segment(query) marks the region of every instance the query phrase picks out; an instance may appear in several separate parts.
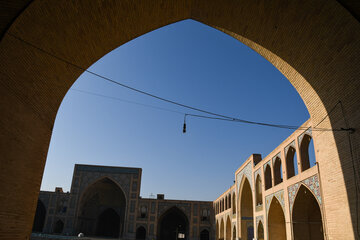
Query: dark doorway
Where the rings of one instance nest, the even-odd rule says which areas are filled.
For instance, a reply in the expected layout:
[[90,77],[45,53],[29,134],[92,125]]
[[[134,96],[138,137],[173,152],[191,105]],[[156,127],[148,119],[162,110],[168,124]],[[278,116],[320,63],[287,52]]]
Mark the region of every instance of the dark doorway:
[[209,240],[209,231],[205,229],[201,231],[200,236],[200,240]]
[[117,238],[119,236],[120,226],[120,216],[113,209],[109,208],[104,211],[99,215],[97,223],[97,231],[96,235],[99,236],[109,237],[113,237]]
[[46,213],[46,209],[44,205],[41,200],[38,200],[37,205],[32,231],[35,232],[41,232],[43,231],[43,227],[45,222]]
[[178,240],[177,236],[179,236],[179,234],[184,234],[184,239],[189,239],[188,236],[188,220],[186,216],[180,209],[176,207],[172,207],[172,208],[168,210],[160,217],[159,222],[158,234],[159,240]]
[[85,236],[110,236],[121,237],[124,226],[124,222],[126,203],[125,195],[120,187],[115,182],[108,178],[103,178],[90,185],[82,194],[79,206],[79,212],[77,224],[77,231],[85,234]]
[[53,233],[57,234],[61,234],[63,230],[64,225],[63,221],[59,220],[55,223],[53,231]]
[[136,233],[136,240],[145,240],[146,236],[146,231],[144,227],[143,226],[139,226],[141,227],[137,228]]
[[324,239],[324,235],[322,225],[322,218],[320,208],[318,203],[311,191],[302,185],[299,189],[294,203],[292,217],[294,236],[295,239],[308,240],[320,240]]

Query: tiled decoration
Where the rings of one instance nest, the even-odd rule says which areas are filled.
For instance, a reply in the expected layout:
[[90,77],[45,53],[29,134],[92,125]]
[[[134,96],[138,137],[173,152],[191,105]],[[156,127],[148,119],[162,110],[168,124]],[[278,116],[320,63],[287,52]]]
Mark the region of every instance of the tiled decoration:
[[300,188],[301,184],[305,185],[314,195],[317,199],[320,205],[322,204],[322,200],[321,195],[319,182],[317,173],[316,175],[310,177],[298,183],[292,185],[288,187],[289,202],[290,208],[290,212],[292,212],[293,205],[299,188]]
[[275,197],[276,197],[279,202],[280,203],[282,207],[284,212],[285,212],[284,197],[284,192],[285,191],[281,190],[277,192],[276,192],[265,197],[265,201],[266,211],[268,213],[271,202],[274,196]]
[[308,135],[312,137],[312,128],[310,127],[300,135],[298,137],[298,141],[299,147],[300,147],[302,140],[305,135]]
[[261,221],[264,226],[264,220],[262,215],[260,216],[256,216],[256,227],[257,227],[260,221]]
[[250,184],[252,190],[253,189],[252,176],[252,166],[250,161],[237,175],[236,177],[237,181],[237,191],[239,191],[239,188],[244,175],[246,176]]

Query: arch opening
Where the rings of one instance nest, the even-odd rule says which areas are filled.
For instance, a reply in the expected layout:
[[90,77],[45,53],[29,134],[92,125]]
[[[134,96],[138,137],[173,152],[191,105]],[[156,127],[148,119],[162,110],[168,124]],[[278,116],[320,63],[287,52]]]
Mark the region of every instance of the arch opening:
[[32,231],[35,232],[42,232],[43,230],[44,225],[46,217],[46,210],[45,206],[41,200],[39,199],[38,198],[37,206],[34,219]]
[[256,180],[255,187],[256,187],[255,191],[256,189],[255,199],[256,197],[256,206],[261,206],[262,204],[262,186],[261,179],[260,175],[257,175]]
[[300,145],[300,157],[301,167],[301,171],[304,171],[314,166],[315,166],[316,162],[315,156],[314,145],[313,140],[311,136],[307,134],[306,133],[303,137],[303,138]]
[[243,184],[241,195],[240,206],[240,215],[241,235],[241,239],[244,239],[251,240],[254,238],[253,221],[253,203],[252,192],[250,184],[246,177]]
[[81,232],[88,236],[121,237],[124,226],[124,221],[126,205],[126,200],[124,192],[122,190],[115,182],[108,178],[103,178],[90,185],[81,195],[80,202],[78,209],[77,228],[78,232]]
[[205,229],[201,231],[200,234],[200,240],[209,240],[210,239],[210,235],[208,230],[206,229]]
[[63,221],[59,219],[60,220],[57,220],[54,226],[53,231],[54,234],[61,234],[63,231],[64,226],[64,222]]
[[189,222],[187,216],[180,209],[176,207],[173,207],[169,209],[164,213],[162,215],[159,219],[158,224],[158,236],[159,240],[177,240],[178,234],[182,234],[186,235],[184,239],[189,239]]
[[270,189],[272,186],[272,177],[271,168],[268,164],[265,169],[265,190]]
[[320,240],[324,239],[323,225],[321,211],[318,202],[311,191],[304,186],[302,184],[299,189],[296,197],[294,203],[292,213],[292,223],[294,235],[294,239],[311,240]]
[[281,160],[278,156],[275,160],[274,165],[274,185],[281,184],[279,183],[283,182],[282,165]]
[[236,202],[235,193],[233,193],[232,196],[232,213],[235,214],[236,214]]
[[146,229],[142,226],[141,226],[137,228],[136,233],[136,240],[145,240],[146,238]]
[[257,239],[260,240],[264,240],[264,228],[262,222],[260,221],[258,225],[257,234]]
[[235,240],[236,240],[236,235],[237,237],[236,231],[236,227],[234,224],[233,230],[232,239]]
[[226,222],[226,235],[225,240],[231,240],[231,222],[229,217],[228,215]]
[[224,234],[224,222],[222,218],[220,226],[220,232],[218,240],[219,239],[220,240],[224,240],[225,235]]
[[276,197],[273,197],[272,201],[269,207],[268,218],[268,231],[269,237],[268,235],[269,240],[286,240],[286,233],[285,218],[283,210],[281,205],[277,199]]
[[290,146],[287,152],[286,157],[286,161],[287,179],[288,179],[298,174],[298,164],[296,151],[294,147]]

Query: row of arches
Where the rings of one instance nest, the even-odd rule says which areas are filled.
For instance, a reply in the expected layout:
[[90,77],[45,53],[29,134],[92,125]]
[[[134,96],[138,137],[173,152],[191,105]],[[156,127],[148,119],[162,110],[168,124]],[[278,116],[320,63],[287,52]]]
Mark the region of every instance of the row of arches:
[[222,212],[231,208],[234,215],[236,212],[236,205],[235,201],[236,197],[234,192],[232,193],[228,193],[225,197],[220,200],[219,200],[214,204],[215,214],[218,214]]

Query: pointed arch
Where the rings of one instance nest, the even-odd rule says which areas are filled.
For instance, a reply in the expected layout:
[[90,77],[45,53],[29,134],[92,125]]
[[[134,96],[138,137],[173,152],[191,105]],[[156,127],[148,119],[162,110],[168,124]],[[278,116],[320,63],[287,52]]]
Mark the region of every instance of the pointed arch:
[[232,227],[231,229],[231,223],[230,218],[231,217],[227,216],[226,225],[226,233],[225,240],[231,240],[231,231]]
[[222,217],[220,225],[220,229],[219,240],[224,240],[225,236],[224,233],[225,235],[224,230],[224,221]]
[[259,173],[256,177],[255,184],[255,192],[256,206],[258,206],[262,205],[262,186],[261,177]]
[[308,134],[304,134],[300,146],[300,155],[301,171],[304,171],[314,166],[316,162],[315,157],[314,146],[312,137]]
[[[112,236],[121,237],[124,228],[126,204],[126,197],[121,187],[113,180],[109,177],[105,176],[98,179],[91,184],[88,185],[81,195],[78,207],[77,224],[76,228],[78,232],[81,232],[88,236],[107,236],[107,231],[100,229],[106,229],[108,224],[106,223],[110,217],[114,223],[119,224],[119,226],[112,225]],[[113,233],[118,230],[117,234]]]
[[233,228],[232,239],[235,240],[237,239],[237,236],[236,227],[234,224]]
[[239,231],[241,234],[240,238],[245,239],[251,239],[254,237],[253,224],[253,200],[251,187],[249,182],[247,178],[245,176],[241,189],[241,191],[239,196],[240,202],[239,206],[240,210],[240,229]]
[[210,238],[209,230],[205,229],[203,229],[200,233],[200,240],[209,240]]
[[228,196],[228,208],[231,208],[232,207],[231,200],[231,193],[229,193]]
[[286,240],[286,233],[285,218],[282,206],[276,197],[272,198],[269,208],[268,217],[267,225],[268,223],[268,239],[271,240]]
[[273,167],[274,171],[274,185],[281,184],[279,183],[283,182],[282,166],[282,162],[280,158],[279,157],[275,157],[277,158],[275,159]]
[[232,194],[232,213],[235,214],[236,214],[236,195],[234,191]]
[[266,165],[264,174],[265,176],[265,190],[270,189],[272,186],[272,176],[270,164],[269,164],[267,165]]
[[298,174],[298,166],[296,150],[293,146],[290,146],[287,151],[286,156],[286,161],[287,179],[288,179]]
[[176,206],[174,206],[169,208],[162,214],[158,220],[158,224],[157,239],[162,240],[174,240],[178,239],[176,233],[181,233],[185,234],[185,239],[187,239],[189,235],[189,221],[187,216],[181,209]]
[[37,206],[34,219],[32,231],[35,232],[42,232],[43,230],[44,225],[46,217],[46,209],[44,203],[39,199],[38,198]]
[[306,240],[320,240],[324,239],[324,235],[322,218],[321,209],[319,204],[316,198],[310,190],[305,186],[301,184],[296,195],[292,211],[292,224],[294,236],[295,240],[299,238]]
[[64,226],[64,222],[63,221],[59,219],[59,220],[56,221],[53,227],[53,233],[56,234],[61,234],[63,231]]
[[216,221],[216,239],[219,240],[220,238],[220,231],[219,227],[220,229],[218,218]]
[[145,240],[146,238],[146,230],[144,226],[139,226],[136,230],[136,240]]
[[257,239],[260,240],[264,240],[264,229],[262,221],[260,220],[257,227]]

